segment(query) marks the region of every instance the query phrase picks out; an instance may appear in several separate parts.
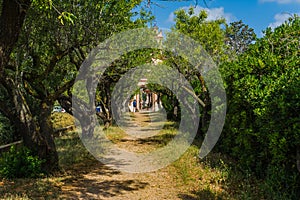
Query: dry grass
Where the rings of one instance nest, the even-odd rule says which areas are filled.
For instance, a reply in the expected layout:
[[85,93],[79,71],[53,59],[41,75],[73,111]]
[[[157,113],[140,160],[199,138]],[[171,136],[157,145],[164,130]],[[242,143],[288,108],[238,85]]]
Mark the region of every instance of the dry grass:
[[58,144],[60,155],[60,160],[62,171],[49,177],[34,179],[26,179],[4,180],[0,183],[0,199],[60,199],[156,199],[180,199],[189,200],[203,199],[207,200],[224,199],[264,199],[261,192],[257,187],[259,183],[255,180],[248,180],[240,174],[234,171],[226,164],[221,160],[226,159],[218,154],[212,154],[204,161],[200,161],[197,156],[199,151],[199,147],[192,145],[179,160],[164,168],[153,172],[139,174],[133,174],[120,172],[107,167],[101,164],[86,152],[80,141],[75,134],[71,136],[59,139]]
[[[26,179],[4,180],[0,181],[0,199],[65,199],[115,199],[119,200],[126,199],[174,199],[193,200],[202,199],[206,200],[225,199],[266,199],[259,188],[260,182],[253,177],[242,174],[234,168],[234,162],[220,154],[211,153],[203,160],[199,160],[198,156],[199,150],[198,145],[191,145],[185,153],[175,162],[164,168],[154,172],[133,174],[121,172],[107,167],[102,164],[93,158],[81,143],[77,133],[69,133],[56,139],[56,143],[59,153],[61,172],[51,176],[34,179]],[[164,146],[173,138],[177,130],[171,127],[164,129],[154,136],[147,138],[130,138],[122,129],[115,127],[111,127],[106,132],[106,136],[116,144],[127,149],[138,152],[148,152]]]
[[74,126],[75,122],[74,117],[67,113],[55,112],[51,114],[51,121],[53,125],[53,128],[56,129],[63,128],[69,126]]

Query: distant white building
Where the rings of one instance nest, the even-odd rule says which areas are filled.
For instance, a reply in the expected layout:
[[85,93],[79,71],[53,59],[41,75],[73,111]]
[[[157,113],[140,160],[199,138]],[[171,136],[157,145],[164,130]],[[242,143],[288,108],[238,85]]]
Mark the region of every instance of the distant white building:
[[137,108],[140,112],[141,110],[154,111],[158,111],[162,105],[160,100],[158,94],[155,93],[151,91],[147,88],[147,79],[145,78],[143,78],[139,80],[138,85],[140,88],[140,89],[139,93],[135,95],[131,101],[129,103],[129,109],[132,113],[133,109],[133,99],[136,99],[137,103]]

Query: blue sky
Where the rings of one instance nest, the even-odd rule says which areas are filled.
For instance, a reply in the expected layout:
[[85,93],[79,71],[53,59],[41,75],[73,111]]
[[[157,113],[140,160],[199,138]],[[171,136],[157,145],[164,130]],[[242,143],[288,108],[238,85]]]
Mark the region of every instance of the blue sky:
[[[229,22],[241,20],[246,24],[253,28],[258,36],[262,36],[262,31],[268,27],[275,27],[279,25],[285,21],[290,15],[295,13],[300,15],[300,0],[206,0],[207,4],[207,8],[202,0],[198,0],[198,4],[196,10],[206,9],[209,14],[209,18],[212,19],[223,17]],[[153,13],[156,17],[156,23],[159,28],[170,28],[174,23],[174,17],[173,12],[180,8],[187,8],[190,6],[195,6],[195,0],[185,1],[167,1],[153,0],[154,4],[151,5],[151,9]],[[158,4],[159,6],[154,5]]]

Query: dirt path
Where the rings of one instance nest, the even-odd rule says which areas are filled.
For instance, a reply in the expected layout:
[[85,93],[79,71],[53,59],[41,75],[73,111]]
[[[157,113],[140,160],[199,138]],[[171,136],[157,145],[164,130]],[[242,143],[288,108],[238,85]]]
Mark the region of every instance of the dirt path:
[[71,173],[70,180],[66,179],[62,182],[64,183],[61,187],[61,193],[60,198],[67,199],[116,199],[120,200],[137,199],[147,199],[151,200],[168,199],[183,199],[178,196],[181,192],[182,189],[177,185],[173,177],[169,175],[169,170],[166,168],[153,172],[147,173],[137,173],[135,174],[116,171],[99,164],[95,164],[94,168],[88,167],[86,172],[83,172],[84,166],[79,166],[79,174],[74,179],[74,174]]
[[[143,173],[127,173],[114,170],[94,161],[94,164],[86,163],[76,166],[78,169],[78,177],[71,179],[72,181],[65,180],[63,185],[61,186],[62,198],[87,199],[117,199],[115,200],[142,199],[156,200],[165,199],[193,199],[183,195],[188,191],[185,185],[180,185],[169,167],[164,168],[153,172]],[[129,151],[138,152],[149,152],[157,147],[157,141],[147,140],[147,136],[154,136],[161,125],[159,119],[162,116],[158,116],[152,113],[139,112],[132,115],[131,120],[127,119],[128,123],[123,128],[128,134],[117,142],[118,146]],[[67,173],[70,173],[72,177],[75,170],[74,168]],[[82,171],[86,168],[86,172]]]
[[[65,159],[64,163],[69,163],[66,161],[72,161],[71,164],[64,164],[62,173],[50,177],[38,179],[17,179],[12,181],[6,180],[0,181],[0,199],[80,199],[84,200],[89,199],[134,200],[157,200],[168,199],[173,200],[220,199],[223,195],[223,189],[219,183],[219,178],[221,181],[222,176],[219,172],[207,173],[209,169],[202,166],[199,162],[197,157],[198,153],[196,147],[186,155],[181,157],[179,161],[156,171],[144,173],[127,173],[115,170],[104,165],[92,157],[86,150],[79,139],[59,137],[57,145],[59,149],[61,159]],[[124,118],[123,128],[128,134],[122,135],[113,129],[111,134],[112,140],[118,147],[133,152],[143,153],[152,151],[163,146],[167,143],[175,136],[169,131],[173,128],[167,128],[159,132],[156,130],[162,128],[163,115],[165,113],[140,113],[132,113]]]

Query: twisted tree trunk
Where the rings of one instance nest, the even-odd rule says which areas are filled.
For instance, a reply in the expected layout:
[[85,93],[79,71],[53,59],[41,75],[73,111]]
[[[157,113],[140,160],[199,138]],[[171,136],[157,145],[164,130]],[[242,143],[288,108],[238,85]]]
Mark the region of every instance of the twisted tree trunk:
[[17,86],[12,89],[13,93],[12,94],[14,105],[16,109],[16,122],[17,130],[19,130],[22,137],[24,145],[30,149],[34,154],[38,155],[38,157],[44,161],[42,166],[45,171],[50,172],[58,169],[58,156],[55,145],[52,135],[52,129],[50,121],[51,106],[46,104],[45,102],[41,103],[40,114],[38,117],[38,120],[35,120],[27,103],[25,98],[20,89],[21,88]]
[[0,83],[4,90],[6,90],[6,100],[0,102],[1,107],[0,109],[3,113],[7,110],[3,107],[7,105],[15,107],[10,112],[6,112],[6,114],[11,121],[13,121],[16,127],[23,139],[24,144],[41,158],[45,161],[43,166],[45,170],[49,171],[58,168],[58,158],[55,146],[47,119],[49,116],[49,105],[45,107],[42,103],[41,113],[38,117],[40,121],[37,121],[33,116],[22,89],[22,86],[17,79],[18,75],[16,70],[15,74],[16,80],[9,79],[6,69],[10,68],[14,69],[13,67],[9,66],[10,56],[14,47],[17,42],[28,10],[32,2],[31,0],[4,0],[1,1],[0,32]]

